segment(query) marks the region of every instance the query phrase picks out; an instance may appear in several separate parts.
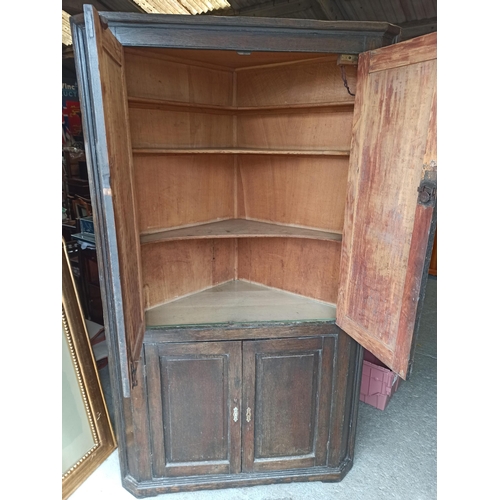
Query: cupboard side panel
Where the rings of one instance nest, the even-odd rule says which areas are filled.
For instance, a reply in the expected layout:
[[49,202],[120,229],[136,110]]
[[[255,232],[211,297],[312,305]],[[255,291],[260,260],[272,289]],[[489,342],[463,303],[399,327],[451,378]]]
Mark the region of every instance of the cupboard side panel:
[[127,446],[127,458],[130,475],[137,480],[152,480],[151,447],[151,434],[149,414],[147,401],[148,395],[148,387],[146,373],[146,367],[144,362],[145,356],[143,349],[137,368],[137,385],[132,392],[130,399],[124,401],[123,408],[126,426]]
[[240,155],[238,159],[237,172],[237,212],[239,218],[286,224],[295,226],[342,232],[343,227],[349,158],[288,157],[280,156]]
[[330,303],[335,303],[337,299],[341,245],[337,242],[330,241],[306,240],[287,238],[243,238],[238,241],[238,278],[295,293]]
[[234,213],[234,161],[231,155],[169,155],[134,155],[135,178],[139,219],[139,229],[141,233],[148,233],[170,228],[232,218]]
[[205,240],[194,240],[154,243],[143,245],[142,256],[145,308],[149,308],[180,297],[191,294],[230,280],[234,279],[235,259],[234,243],[232,239],[209,239]]
[[332,395],[332,418],[330,432],[328,463],[330,467],[339,467],[345,459],[353,458],[353,450],[350,446],[350,442],[354,437],[356,428],[357,408],[357,402],[359,398],[359,383],[361,375],[362,355],[359,354],[361,347],[339,328],[335,327],[337,335],[338,348],[336,352],[334,381]]

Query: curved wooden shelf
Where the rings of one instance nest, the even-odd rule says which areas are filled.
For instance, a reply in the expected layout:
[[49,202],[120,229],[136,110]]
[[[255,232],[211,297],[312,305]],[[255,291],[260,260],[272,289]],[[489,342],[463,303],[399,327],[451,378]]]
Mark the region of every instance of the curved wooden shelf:
[[188,227],[173,229],[147,234],[140,235],[141,244],[180,240],[197,239],[226,238],[260,238],[264,237],[293,238],[299,238],[330,241],[342,241],[341,233],[294,227],[283,225],[243,219],[228,219],[228,220],[206,223]]
[[331,109],[336,110],[340,108],[347,108],[352,109],[354,105],[353,101],[321,103],[309,103],[289,104],[262,106],[227,106],[185,102],[157,99],[137,97],[128,97],[129,107],[133,108],[148,109],[155,109],[195,111],[199,112],[228,114],[254,112],[254,113],[279,111],[301,111],[314,110],[314,111]]
[[133,154],[142,155],[164,155],[205,154],[229,154],[252,155],[268,155],[303,156],[338,156],[349,157],[350,150],[290,150],[268,149],[244,148],[234,148],[228,147],[226,148],[132,148]]

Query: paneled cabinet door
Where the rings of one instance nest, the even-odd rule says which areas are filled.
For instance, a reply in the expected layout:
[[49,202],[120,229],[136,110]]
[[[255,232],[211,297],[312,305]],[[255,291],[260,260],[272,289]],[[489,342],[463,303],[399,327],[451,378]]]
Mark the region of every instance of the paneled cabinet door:
[[243,399],[242,412],[243,458],[242,468],[244,472],[281,470],[326,465],[331,402],[332,366],[334,337],[318,337],[316,338],[288,339],[243,342]]
[[240,385],[241,377],[241,342],[207,342],[160,344],[146,345],[146,356],[151,432],[153,471],[155,477],[178,476],[225,473],[238,473],[241,469]]

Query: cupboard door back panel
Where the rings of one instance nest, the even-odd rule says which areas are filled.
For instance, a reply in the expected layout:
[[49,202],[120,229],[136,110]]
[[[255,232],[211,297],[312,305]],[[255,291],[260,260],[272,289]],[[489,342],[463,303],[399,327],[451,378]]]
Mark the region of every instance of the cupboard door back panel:
[[[435,143],[435,107],[436,63],[435,54],[436,36],[434,34],[380,50],[392,55],[384,57],[370,53],[361,54],[357,100],[354,121],[354,134],[348,190],[337,322],[339,326],[401,376],[406,377],[427,246],[430,235],[433,203],[423,206],[419,203],[419,190],[422,179],[435,183],[436,156],[435,147],[430,156],[426,153],[428,146]],[[415,51],[415,57],[409,57],[407,53]],[[402,61],[396,56],[400,52]]]
[[[113,299],[116,306],[113,310],[118,346],[118,361],[122,375],[121,382],[124,395],[129,395],[133,368],[140,356],[145,328],[142,294],[141,259],[133,177],[133,162],[128,122],[129,122],[123,51],[122,47],[109,30],[102,30],[97,11],[87,10],[84,17],[92,28],[86,34],[90,63],[88,70],[93,82],[91,90],[93,102],[93,122],[85,125],[90,129],[94,129],[98,138],[95,159],[96,181],[101,189],[92,195],[102,197],[98,202],[94,198],[94,204],[99,206],[98,213],[106,220],[106,238],[109,249],[116,257],[111,263],[110,276],[111,289],[106,291]],[[94,155],[88,154],[89,162],[93,163]]]

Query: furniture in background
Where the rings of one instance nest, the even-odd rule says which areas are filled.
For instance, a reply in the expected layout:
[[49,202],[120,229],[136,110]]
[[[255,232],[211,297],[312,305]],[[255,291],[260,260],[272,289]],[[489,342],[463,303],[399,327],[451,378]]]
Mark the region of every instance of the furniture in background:
[[112,452],[116,448],[116,444],[100,382],[92,357],[92,352],[86,328],[79,304],[79,300],[72,274],[68,255],[63,241],[62,248],[62,499],[67,499],[81,484]]

